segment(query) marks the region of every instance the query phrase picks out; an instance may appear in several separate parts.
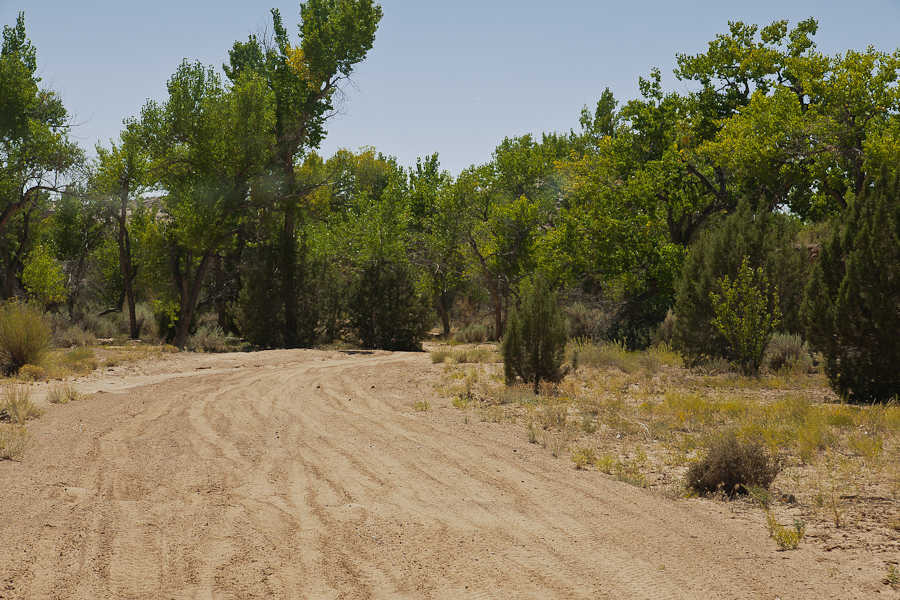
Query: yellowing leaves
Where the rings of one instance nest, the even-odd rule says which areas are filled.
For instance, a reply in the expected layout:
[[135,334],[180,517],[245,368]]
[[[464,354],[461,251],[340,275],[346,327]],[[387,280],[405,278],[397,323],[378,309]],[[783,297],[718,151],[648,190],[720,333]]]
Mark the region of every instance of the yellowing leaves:
[[296,75],[307,83],[310,88],[316,90],[321,89],[322,85],[321,77],[318,76],[310,70],[307,58],[301,47],[287,46],[286,55],[287,64]]

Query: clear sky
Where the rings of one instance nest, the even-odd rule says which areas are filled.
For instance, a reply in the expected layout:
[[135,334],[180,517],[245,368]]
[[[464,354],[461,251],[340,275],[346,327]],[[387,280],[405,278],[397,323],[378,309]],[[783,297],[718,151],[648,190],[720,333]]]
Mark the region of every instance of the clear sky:
[[[892,53],[900,44],[900,0],[803,0],[610,2],[605,0],[506,1],[492,0],[381,0],[384,14],[372,51],[357,72],[320,152],[326,157],[342,146],[354,150],[368,145],[397,158],[401,166],[414,166],[417,157],[439,152],[443,167],[455,175],[468,166],[489,161],[493,150],[506,136],[577,129],[581,107],[594,105],[607,86],[621,102],[638,96],[637,79],[659,66],[666,89],[685,90],[672,74],[676,53],[702,53],[717,33],[726,33],[728,20],[764,25],[785,18],[793,25],[810,15],[819,21],[818,48],[829,55],[869,47]],[[271,23],[270,8],[279,7],[287,29],[296,37],[300,2],[253,0],[207,2],[162,0],[135,2],[131,0],[0,0],[0,23],[13,26],[19,10],[25,12],[27,34],[36,47],[43,82],[62,94],[69,110],[76,118],[75,135],[87,150],[118,136],[124,118],[137,115],[147,99],[165,100],[167,81],[184,58],[221,67],[233,43]]]

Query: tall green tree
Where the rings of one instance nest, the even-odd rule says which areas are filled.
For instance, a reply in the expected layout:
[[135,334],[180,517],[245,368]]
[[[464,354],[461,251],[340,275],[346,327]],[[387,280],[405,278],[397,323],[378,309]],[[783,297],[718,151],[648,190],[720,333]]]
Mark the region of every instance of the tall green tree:
[[118,252],[119,266],[123,287],[123,303],[127,306],[129,322],[129,335],[131,339],[138,339],[140,334],[136,314],[136,296],[134,280],[137,273],[133,250],[133,237],[129,229],[130,216],[138,210],[138,203],[149,179],[147,156],[140,145],[137,122],[131,120],[120,135],[119,145],[111,144],[109,149],[98,145],[96,162],[92,180],[94,191],[100,198],[108,213],[116,222],[116,243]]
[[142,143],[151,161],[149,181],[165,189],[160,220],[151,228],[157,249],[165,252],[170,280],[172,284],[169,309],[174,325],[173,344],[184,348],[206,276],[217,254],[233,242],[237,233],[248,224],[247,214],[254,201],[251,191],[270,163],[273,144],[274,100],[263,79],[250,72],[229,86],[224,86],[213,69],[184,61],[168,84],[169,99],[162,104],[151,101],[143,109],[138,127]]
[[[24,13],[19,13],[15,27],[4,26],[2,48],[0,52],[0,238],[5,278],[0,292],[4,298],[13,297],[16,287],[16,276],[21,268],[26,250],[33,241],[31,227],[36,223],[34,212],[35,204],[48,193],[65,189],[71,169],[81,162],[82,153],[69,138],[70,125],[67,112],[60,97],[53,91],[39,87],[41,79],[36,76],[37,65],[36,50],[25,34]],[[17,218],[16,232],[9,230]]]
[[266,82],[275,100],[275,117],[272,127],[275,143],[275,151],[268,167],[275,183],[270,192],[273,209],[283,213],[281,237],[279,243],[281,282],[280,296],[284,317],[283,343],[289,348],[298,345],[296,304],[294,300],[297,275],[297,222],[303,199],[318,185],[298,180],[296,173],[298,162],[305,152],[318,147],[325,134],[326,121],[334,114],[335,102],[344,84],[371,48],[382,13],[381,7],[370,0],[308,0],[300,5],[299,44],[293,44],[277,9],[272,10],[274,36],[271,40],[251,35],[247,42],[236,42],[230,52],[230,60],[224,71],[233,81],[250,71],[256,73]]

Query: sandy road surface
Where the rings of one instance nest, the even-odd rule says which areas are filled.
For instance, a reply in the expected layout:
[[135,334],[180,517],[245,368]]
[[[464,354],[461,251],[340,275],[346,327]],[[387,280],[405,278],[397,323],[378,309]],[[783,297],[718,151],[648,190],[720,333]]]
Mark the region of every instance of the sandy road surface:
[[[95,396],[65,405],[46,405],[47,414],[29,427],[36,444],[20,462],[0,462],[0,598],[592,598],[869,598],[890,593],[873,570],[836,577],[843,565],[810,548],[778,553],[761,523],[692,501],[673,502],[592,472],[575,471],[570,461],[554,459],[510,426],[470,421],[431,394],[437,371],[424,354],[305,351],[218,355],[177,355],[81,381],[79,387]],[[433,404],[429,412],[414,412],[412,404],[425,397]]]

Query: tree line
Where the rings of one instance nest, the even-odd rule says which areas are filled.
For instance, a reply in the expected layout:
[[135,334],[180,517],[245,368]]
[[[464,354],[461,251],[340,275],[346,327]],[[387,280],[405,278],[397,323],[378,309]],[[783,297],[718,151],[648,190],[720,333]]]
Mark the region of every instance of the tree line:
[[441,168],[438,153],[405,168],[373,147],[321,156],[317,152],[342,87],[373,45],[382,10],[370,0],[308,0],[301,4],[299,30],[293,38],[273,9],[271,35],[235,42],[222,69],[185,61],[169,80],[167,100],[147,103],[114,141],[90,158],[71,140],[71,124],[61,99],[36,78],[36,51],[25,35],[24,14],[4,30],[0,74],[0,289],[3,298],[32,297],[76,323],[91,311],[114,310],[128,316],[128,336],[141,336],[137,306],[151,306],[158,334],[182,348],[203,318],[257,347],[299,347],[349,337],[369,348],[415,349],[435,324],[445,335],[474,322],[498,341],[505,333],[508,316],[536,274],[558,292],[569,313],[569,334],[618,340],[635,349],[662,339],[675,344],[691,364],[720,356],[759,368],[726,324],[748,336],[762,327],[763,345],[772,331],[800,336],[822,352],[826,373],[840,392],[863,399],[891,397],[900,389],[897,375],[876,373],[898,355],[894,324],[900,319],[897,166],[900,161],[900,52],[852,51],[830,57],[815,49],[816,20],[758,26],[735,22],[698,55],[678,55],[675,75],[687,92],[665,91],[658,69],[639,79],[640,97],[620,103],[607,88],[595,106],[581,111],[578,130],[505,138],[486,162],[453,175]]

